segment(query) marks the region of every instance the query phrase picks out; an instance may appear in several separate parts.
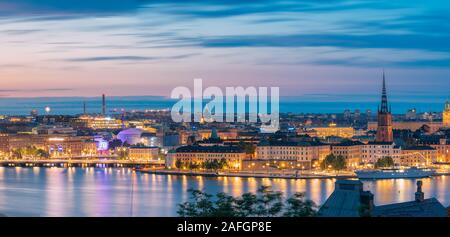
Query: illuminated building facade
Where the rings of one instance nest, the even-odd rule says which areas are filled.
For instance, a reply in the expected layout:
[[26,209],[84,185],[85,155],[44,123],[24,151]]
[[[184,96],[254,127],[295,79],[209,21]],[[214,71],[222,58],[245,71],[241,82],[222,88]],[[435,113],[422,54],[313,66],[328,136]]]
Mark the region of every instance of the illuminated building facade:
[[[217,136],[224,140],[231,139],[237,139],[238,137],[238,130],[233,128],[231,129],[225,129],[217,130],[216,132]],[[213,133],[213,129],[202,129],[197,132],[197,133],[199,137],[199,140],[202,140],[210,138],[212,133]]]
[[95,155],[97,150],[96,144],[92,137],[76,136],[59,135],[37,134],[2,134],[0,137],[0,151],[4,153],[10,153],[12,150],[29,147],[33,147],[47,151],[51,157],[68,157],[83,156],[88,154]]
[[362,162],[362,150],[364,145],[362,142],[356,141],[352,141],[348,140],[331,146],[332,153],[336,156],[340,156],[344,157],[347,162],[347,166],[351,168],[355,168],[359,166]]
[[61,158],[68,157],[80,157],[90,155],[95,155],[97,152],[97,146],[95,142],[92,137],[75,137],[69,136],[71,137],[50,137],[45,141],[47,149],[51,157],[57,157]]
[[108,117],[100,116],[94,117],[96,116],[83,115],[79,117],[71,120],[71,126],[77,129],[88,128],[96,130],[109,129],[120,129],[125,125],[125,127],[128,125],[122,123],[124,122],[121,120]]
[[430,146],[423,146],[423,145],[412,147],[406,147],[404,148],[396,146],[394,143],[388,143],[372,142],[362,146],[362,159],[363,163],[370,164],[375,164],[378,159],[387,157],[391,157],[396,165],[405,166],[427,166],[432,164],[437,161],[438,155],[438,150]]
[[133,147],[129,147],[129,155],[128,155],[130,160],[158,160],[159,158],[159,147],[147,147],[131,146]]
[[395,161],[396,164],[403,166],[425,166],[432,165],[434,161],[435,163],[437,160],[437,150],[434,148],[430,146],[415,146],[417,147],[413,147],[402,149],[402,154]]
[[256,160],[275,161],[281,162],[282,161],[296,162],[296,166],[299,165],[307,169],[314,168],[315,163],[317,163],[331,153],[330,145],[321,143],[311,142],[272,142],[264,141],[259,144],[256,149]]
[[446,163],[450,162],[450,141],[443,137],[439,137],[439,139],[435,138],[431,136],[429,139],[421,139],[420,141],[420,145],[430,146],[431,147],[435,149],[437,153],[437,157],[436,161],[442,163]]
[[215,146],[183,146],[178,148],[173,152],[169,153],[166,158],[166,167],[171,168],[175,168],[177,160],[186,163],[192,162],[192,163],[200,165],[207,161],[219,161],[223,159],[227,160],[227,165],[229,169],[233,169],[240,170],[242,167],[242,162],[246,156],[245,152],[241,149],[237,147]]
[[337,127],[335,123],[331,123],[328,127],[316,127],[311,130],[307,131],[307,134],[314,137],[324,137],[322,138],[333,136],[341,137],[346,138],[351,138],[355,135],[355,131],[353,127]]
[[368,164],[374,164],[378,159],[386,157],[390,157],[394,159],[395,160],[401,155],[401,151],[400,147],[398,147],[392,142],[370,142],[367,144],[363,145],[362,150],[362,159],[363,163]]
[[445,104],[445,106],[442,117],[443,117],[443,126],[448,128],[449,126],[450,128],[450,101],[447,101]]

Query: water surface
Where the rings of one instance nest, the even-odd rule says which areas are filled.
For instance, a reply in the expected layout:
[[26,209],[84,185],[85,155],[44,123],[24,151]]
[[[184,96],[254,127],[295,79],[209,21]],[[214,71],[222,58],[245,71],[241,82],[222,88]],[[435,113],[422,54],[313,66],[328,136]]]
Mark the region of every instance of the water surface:
[[[201,189],[210,193],[225,192],[232,195],[239,195],[245,192],[255,192],[260,185],[268,185],[289,195],[295,192],[305,192],[307,197],[321,205],[334,189],[334,179],[311,179],[303,180],[256,178],[236,178],[232,177],[224,178],[182,176],[136,173],[127,168],[12,168],[0,167],[0,212],[9,216],[176,216],[177,204],[188,199],[187,188]],[[413,200],[417,180],[411,179],[401,179],[397,180],[364,181],[365,188],[375,193],[375,204],[382,204]],[[423,189],[426,197],[434,196],[446,206],[450,205],[449,176],[440,176],[432,178],[423,179]]]

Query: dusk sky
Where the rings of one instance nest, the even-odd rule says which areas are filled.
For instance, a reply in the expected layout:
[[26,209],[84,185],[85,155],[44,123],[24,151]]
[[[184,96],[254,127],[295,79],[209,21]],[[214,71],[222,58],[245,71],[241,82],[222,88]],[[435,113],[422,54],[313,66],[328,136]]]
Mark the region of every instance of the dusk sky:
[[0,0],[0,97],[66,96],[94,96],[104,93],[117,96],[136,95],[150,95],[169,96],[172,89],[178,86],[192,86],[194,78],[203,78],[206,85],[223,86],[279,86],[282,96],[380,94],[382,69],[386,71],[389,93],[413,96],[417,94],[428,95],[439,94],[445,99],[450,89],[450,6],[447,0],[421,1],[402,0],[390,1],[337,1],[318,1],[254,0],[250,1],[224,0],[183,1],[107,0],[24,0],[6,1]]

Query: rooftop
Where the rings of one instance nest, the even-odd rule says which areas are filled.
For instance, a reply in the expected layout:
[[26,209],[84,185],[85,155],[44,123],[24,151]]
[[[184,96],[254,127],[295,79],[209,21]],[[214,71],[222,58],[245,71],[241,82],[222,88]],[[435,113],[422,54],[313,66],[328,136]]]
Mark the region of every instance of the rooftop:
[[234,146],[183,146],[176,149],[176,152],[195,153],[243,153],[243,151],[241,148]]
[[373,211],[372,216],[379,217],[447,217],[448,214],[446,209],[437,199],[433,198],[429,198],[422,201],[412,201],[392,204],[380,206],[376,206]]

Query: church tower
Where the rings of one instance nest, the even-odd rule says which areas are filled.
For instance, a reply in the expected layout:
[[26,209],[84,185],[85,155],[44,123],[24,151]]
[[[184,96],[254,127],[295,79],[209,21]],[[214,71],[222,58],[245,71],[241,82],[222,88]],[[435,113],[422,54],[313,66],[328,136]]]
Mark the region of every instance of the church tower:
[[382,90],[381,107],[379,107],[378,112],[378,126],[376,136],[376,142],[393,142],[393,135],[392,116],[390,107],[388,107],[388,104],[386,88],[385,75],[383,70],[383,83]]
[[445,106],[443,113],[443,126],[446,127],[450,127],[450,101],[446,101]]

